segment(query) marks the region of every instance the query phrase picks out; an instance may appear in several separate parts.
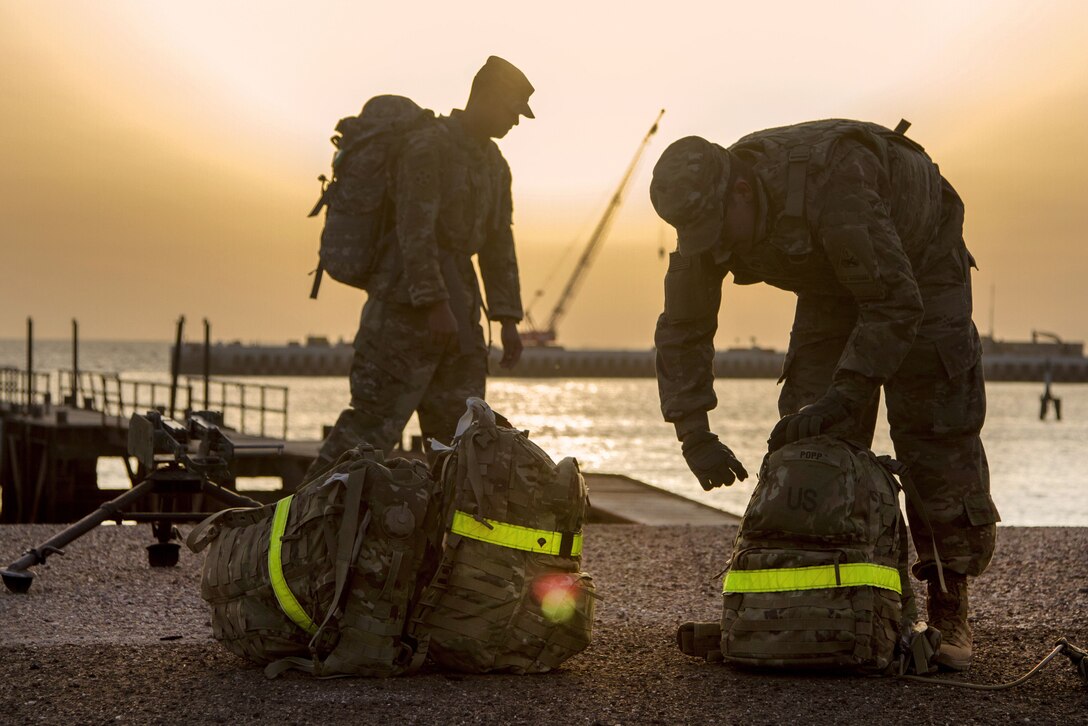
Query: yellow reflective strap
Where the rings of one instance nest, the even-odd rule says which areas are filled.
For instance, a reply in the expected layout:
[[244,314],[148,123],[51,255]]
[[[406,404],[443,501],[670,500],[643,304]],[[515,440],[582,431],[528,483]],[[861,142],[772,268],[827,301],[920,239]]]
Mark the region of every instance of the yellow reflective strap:
[[871,586],[902,593],[900,574],[896,568],[868,563],[847,563],[836,566],[830,565],[774,569],[750,570],[729,570],[723,582],[723,593],[774,592],[844,587]]
[[[562,551],[563,532],[541,530],[485,519],[486,525],[478,521],[470,514],[457,510],[454,514],[451,532],[465,537],[509,548],[552,555],[560,555]],[[570,550],[570,556],[579,556],[582,550],[583,536],[580,532],[573,535],[573,540]]]
[[297,625],[309,634],[313,635],[318,631],[317,626],[304,610],[290,589],[283,574],[281,553],[282,547],[282,537],[284,533],[290,509],[292,494],[278,501],[275,509],[269,543],[268,568],[272,587],[277,600],[284,613]]

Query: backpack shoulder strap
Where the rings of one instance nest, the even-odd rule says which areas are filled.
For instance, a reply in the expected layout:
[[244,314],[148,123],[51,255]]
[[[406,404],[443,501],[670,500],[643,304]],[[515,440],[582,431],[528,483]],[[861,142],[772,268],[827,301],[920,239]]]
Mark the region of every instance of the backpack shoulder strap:
[[[317,649],[323,633],[342,612],[341,602],[355,556],[370,519],[369,511],[360,524],[359,511],[361,507],[363,487],[369,467],[362,467],[349,473],[345,481],[344,512],[337,540],[335,568],[335,591],[328,610],[321,624],[312,630],[303,628],[313,635],[309,645],[313,660],[301,658],[286,658],[275,661],[266,667],[265,674],[268,678],[274,678],[286,670],[295,669],[312,674],[320,673],[323,663],[318,659]],[[277,590],[277,598],[283,608],[283,603]]]
[[807,143],[789,149],[788,156],[786,194],[783,217],[794,218],[803,223],[805,219],[805,189],[811,150]]
[[345,483],[344,514],[338,535],[335,568],[335,590],[330,606],[322,623],[314,635],[310,645],[312,653],[315,648],[322,631],[326,629],[341,609],[340,604],[350,573],[354,554],[357,548],[357,540],[361,540],[369,522],[369,510],[360,527],[359,515],[362,499],[362,492],[369,467],[364,467],[353,471],[348,475]]

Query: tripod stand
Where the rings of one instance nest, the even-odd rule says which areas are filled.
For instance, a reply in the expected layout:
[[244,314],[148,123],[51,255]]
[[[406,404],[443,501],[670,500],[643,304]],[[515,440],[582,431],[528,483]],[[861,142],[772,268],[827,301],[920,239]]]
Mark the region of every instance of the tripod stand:
[[[229,464],[237,447],[219,428],[219,415],[211,412],[200,412],[189,417],[187,426],[150,411],[145,417],[135,413],[129,423],[128,450],[149,474],[138,484],[71,525],[38,547],[32,547],[0,573],[6,587],[13,593],[26,593],[32,584],[33,575],[28,568],[45,562],[48,556],[65,553],[62,548],[106,521],[123,521],[150,522],[157,542],[147,547],[149,563],[151,567],[169,567],[178,564],[180,546],[176,523],[201,521],[209,512],[146,511],[125,511],[136,501],[151,494],[175,498],[185,495],[204,494],[230,507],[257,507],[261,504],[214,482],[230,480]],[[199,452],[191,456],[189,446],[191,440],[200,440]],[[282,448],[282,445],[257,445],[243,448]]]

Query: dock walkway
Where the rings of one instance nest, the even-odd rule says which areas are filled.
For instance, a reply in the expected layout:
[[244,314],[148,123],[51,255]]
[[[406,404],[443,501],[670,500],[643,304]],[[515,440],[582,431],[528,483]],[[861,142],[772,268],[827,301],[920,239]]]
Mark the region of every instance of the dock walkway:
[[590,522],[627,523],[660,526],[683,525],[738,525],[740,517],[621,474],[597,473],[587,472],[585,476],[589,490],[591,505]]

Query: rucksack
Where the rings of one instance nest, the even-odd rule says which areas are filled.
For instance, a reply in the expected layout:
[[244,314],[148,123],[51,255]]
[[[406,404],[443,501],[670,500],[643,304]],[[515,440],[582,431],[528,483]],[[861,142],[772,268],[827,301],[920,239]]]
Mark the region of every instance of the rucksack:
[[[721,657],[728,662],[753,666],[832,669],[863,673],[889,673],[899,661],[901,644],[910,644],[916,614],[907,565],[907,530],[898,502],[899,485],[886,466],[870,451],[829,436],[817,436],[783,446],[765,459],[734,544],[731,562],[724,578],[720,642]],[[939,645],[932,640],[916,644],[933,650]]]
[[[922,147],[904,135],[909,123],[902,120],[894,131],[872,123],[841,119],[828,119],[759,131],[743,137],[728,148],[730,153],[751,166],[767,195],[781,204],[781,212],[775,216],[772,233],[767,235],[767,244],[758,245],[741,259],[731,261],[731,271],[737,284],[765,282],[794,291],[809,290],[825,294],[831,289],[844,288],[860,301],[882,298],[886,292],[876,272],[878,267],[869,242],[851,247],[858,264],[851,264],[848,274],[830,265],[809,265],[802,277],[790,272],[787,262],[801,263],[822,246],[812,235],[823,192],[834,169],[836,147],[847,140],[869,150],[886,170],[896,169],[899,174],[915,174],[922,159],[938,174]],[[890,211],[894,225],[912,214],[913,204],[923,204],[923,199],[899,199]],[[939,195],[940,182],[929,185],[933,195]],[[918,188],[927,187],[919,180]],[[907,230],[897,226],[901,234]]]
[[342,283],[366,290],[388,244],[388,239],[394,227],[393,210],[389,197],[390,177],[393,162],[402,139],[411,131],[436,122],[433,112],[422,108],[405,96],[381,95],[368,100],[359,115],[341,119],[336,127],[337,134],[330,139],[337,149],[332,160],[332,178],[319,177],[323,184],[322,194],[308,216],[317,216],[324,207],[326,216],[320,242],[319,260],[310,297],[316,299],[323,272]]
[[470,673],[498,672],[535,673],[549,671],[590,645],[596,591],[589,575],[581,571],[582,531],[588,508],[588,492],[575,459],[568,457],[556,464],[547,454],[478,398],[470,398],[451,448],[440,453],[435,468],[451,500],[444,553],[436,575],[424,593],[419,609],[420,626],[429,633],[429,659],[443,667]]
[[340,675],[393,676],[419,668],[426,654],[426,637],[412,629],[411,608],[436,567],[441,546],[442,501],[424,463],[402,459],[383,460],[381,453],[364,444],[345,453],[335,465],[280,501],[259,508],[225,510],[206,519],[191,532],[186,542],[194,553],[208,548],[202,571],[201,596],[211,605],[213,634],[228,650],[266,667],[270,678],[292,667],[320,676]]

